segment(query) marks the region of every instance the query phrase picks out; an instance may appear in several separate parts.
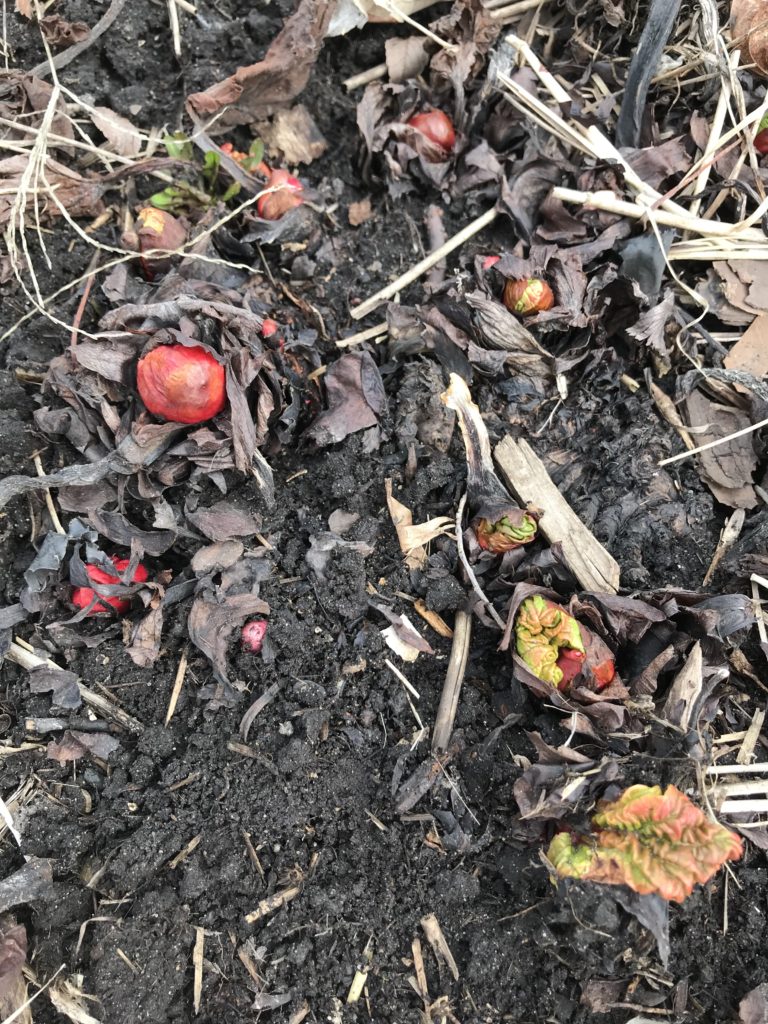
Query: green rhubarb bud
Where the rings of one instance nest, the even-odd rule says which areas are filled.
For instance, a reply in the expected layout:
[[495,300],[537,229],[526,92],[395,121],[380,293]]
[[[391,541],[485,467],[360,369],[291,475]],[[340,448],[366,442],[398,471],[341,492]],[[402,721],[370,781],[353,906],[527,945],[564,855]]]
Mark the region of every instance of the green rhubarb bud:
[[584,654],[585,650],[578,622],[561,607],[539,595],[534,595],[522,601],[515,620],[516,651],[536,677],[558,688],[563,681],[563,670],[557,663],[561,650],[572,650]]

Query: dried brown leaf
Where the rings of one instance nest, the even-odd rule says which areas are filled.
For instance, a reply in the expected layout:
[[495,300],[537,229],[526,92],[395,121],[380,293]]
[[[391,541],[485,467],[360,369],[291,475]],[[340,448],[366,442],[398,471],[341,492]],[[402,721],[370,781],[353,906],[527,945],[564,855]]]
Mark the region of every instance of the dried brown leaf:
[[401,83],[418,76],[425,68],[429,59],[427,39],[423,36],[412,36],[403,39],[391,38],[385,42],[385,58],[389,82]]
[[758,74],[768,77],[768,3],[764,0],[731,0],[731,34],[734,46],[739,47],[746,62],[754,63]]
[[21,1024],[31,1024],[32,1016],[29,1008],[22,1009],[27,997],[27,988],[23,973],[27,957],[27,937],[25,927],[10,916],[0,919],[0,1013],[4,1021],[13,1019]]
[[204,91],[190,95],[188,101],[194,111],[207,118],[226,108],[216,122],[216,128],[222,131],[235,124],[249,123],[269,115],[287,106],[303,91],[322,48],[334,6],[329,0],[301,0],[296,11],[285,23],[282,29],[270,46],[263,60],[255,64],[240,68],[233,75]]
[[254,536],[261,529],[261,522],[259,517],[237,508],[227,501],[221,501],[207,508],[201,508],[196,511],[186,513],[187,520],[201,533],[214,543],[232,540],[233,538]]
[[121,746],[119,741],[107,733],[91,733],[78,730],[66,730],[60,741],[53,741],[48,744],[47,751],[48,758],[63,764],[69,761],[76,761],[87,755],[95,756],[102,760],[107,760],[110,755]]
[[367,352],[352,352],[344,355],[330,366],[324,378],[327,395],[327,410],[321,413],[304,434],[321,446],[339,442],[350,434],[377,425],[381,413],[386,407],[386,397],[380,375],[375,362]]
[[[753,484],[753,476],[758,464],[751,434],[728,441],[698,455],[701,477],[718,500],[734,508],[752,508],[759,503]],[[705,444],[713,440],[720,439],[751,425],[751,417],[740,410],[711,401],[697,389],[685,398],[685,409],[688,422],[691,427],[699,428],[696,436],[697,444]]]
[[270,610],[269,605],[254,594],[236,594],[218,600],[211,594],[198,594],[195,599],[188,618],[188,627],[190,638],[195,645],[208,659],[213,667],[220,682],[227,683],[226,658],[227,646],[231,633],[253,615],[268,615]]
[[768,315],[761,315],[755,318],[736,343],[730,349],[723,362],[726,369],[739,370],[749,373],[758,378],[768,376]]
[[90,113],[91,119],[100,132],[104,135],[116,154],[127,157],[136,157],[141,150],[142,140],[140,131],[126,118],[107,107],[100,106],[94,108]]
[[761,983],[744,997],[739,1004],[739,1018],[740,1024],[765,1024],[768,1019],[768,983]]
[[240,540],[225,540],[199,549],[194,555],[191,562],[191,566],[194,572],[200,576],[230,568],[241,558],[244,552],[244,546]]
[[55,14],[46,16],[40,19],[39,25],[49,44],[54,49],[63,49],[85,40],[90,34],[90,27],[85,22],[70,22],[59,15]]
[[270,123],[256,125],[254,129],[263,140],[270,154],[278,154],[286,165],[308,164],[321,156],[328,147],[328,143],[308,110],[303,105],[299,104],[288,110],[278,111]]
[[409,569],[423,568],[426,563],[428,555],[424,545],[439,536],[449,534],[449,529],[453,524],[453,520],[446,516],[437,517],[425,523],[414,525],[412,511],[394,497],[392,491],[392,478],[385,480],[386,494],[388,509],[397,534],[400,547],[405,557],[405,562]]
[[[73,218],[98,216],[104,209],[101,199],[105,186],[97,180],[84,178],[75,171],[68,168],[47,156],[44,165],[45,176],[49,186],[56,189],[56,198]],[[14,195],[19,189],[28,166],[29,156],[25,154],[0,159],[0,226],[8,222],[14,202]],[[44,192],[35,195],[28,195],[26,203],[28,217],[35,200],[40,219],[44,221],[61,215],[58,205]]]

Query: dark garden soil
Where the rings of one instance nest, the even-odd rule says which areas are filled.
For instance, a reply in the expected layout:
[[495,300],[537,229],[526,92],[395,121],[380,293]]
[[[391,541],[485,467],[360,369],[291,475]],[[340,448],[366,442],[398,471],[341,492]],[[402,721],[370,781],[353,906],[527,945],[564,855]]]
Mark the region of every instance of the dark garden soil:
[[[568,739],[561,715],[514,680],[495,631],[477,621],[456,723],[459,750],[425,795],[404,813],[397,807],[402,785],[431,755],[420,729],[434,721],[452,643],[421,621],[403,594],[421,598],[450,624],[467,597],[454,542],[440,539],[424,572],[406,569],[384,498],[387,477],[417,523],[454,512],[465,487],[464,451],[457,431],[445,451],[417,431],[417,412],[437,421],[447,374],[432,352],[393,355],[385,345],[367,345],[378,365],[387,396],[378,448],[361,432],[321,448],[298,436],[270,455],[276,501],[268,505],[256,481],[227,473],[227,502],[260,516],[264,547],[252,536],[246,545],[269,565],[258,594],[270,607],[267,642],[258,656],[228,645],[227,666],[237,700],[216,700],[211,665],[187,636],[188,602],[167,608],[158,660],[143,669],[127,658],[122,629],[98,617],[75,622],[57,645],[45,627],[68,618],[66,583],[57,582],[56,600],[14,630],[141,723],[140,732],[112,729],[120,747],[106,759],[51,760],[45,744],[62,736],[30,731],[28,720],[52,716],[50,693],[31,693],[28,672],[7,660],[2,667],[0,793],[7,802],[25,784],[25,797],[12,807],[22,846],[5,831],[0,869],[6,878],[33,856],[52,860],[53,880],[40,897],[14,910],[27,930],[33,992],[57,973],[90,998],[80,1006],[103,1024],[318,1022],[454,1020],[467,1024],[656,1020],[725,1022],[737,1020],[739,1001],[765,978],[767,872],[764,852],[747,842],[742,860],[669,910],[670,956],[663,967],[652,935],[598,885],[554,886],[538,852],[551,833],[532,843],[519,830],[513,784],[538,756],[527,734],[534,731],[555,748]],[[568,397],[525,393],[512,377],[475,371],[471,389],[494,442],[506,434],[529,439],[568,502],[622,567],[622,594],[667,587],[699,591],[727,513],[701,480],[693,459],[661,472],[656,463],[681,449],[680,437],[658,414],[645,385],[633,391],[621,374],[642,383],[647,353],[609,342],[568,371]],[[336,359],[339,332],[357,330],[347,310],[422,258],[425,208],[436,196],[423,185],[399,199],[362,177],[362,145],[345,79],[382,61],[385,39],[408,34],[402,28],[371,27],[327,43],[302,98],[330,145],[302,174],[328,203],[336,202],[331,258],[266,246],[275,277],[323,314],[316,366]],[[85,103],[110,107],[143,128],[182,126],[185,96],[260,58],[294,4],[285,0],[264,6],[233,0],[198,5],[205,21],[183,14],[184,60],[173,60],[165,3],[129,1],[115,26],[64,71],[61,78]],[[35,316],[4,342],[0,388],[0,475],[33,472],[32,455],[40,450],[47,472],[82,461],[70,444],[44,437],[32,419],[48,363],[70,344],[67,329]],[[13,498],[1,515],[0,604],[14,605],[50,521],[41,496]],[[672,733],[661,728],[645,747],[613,746],[619,782],[668,785],[697,794],[696,764]],[[55,222],[45,241],[52,269],[36,256],[41,293],[47,296],[85,270],[93,251]],[[386,646],[379,604],[409,616],[435,650],[406,665]],[[723,684],[730,730],[744,729],[762,698],[756,684],[735,675]],[[15,68],[30,68],[45,57],[35,29],[9,10],[8,41]],[[319,570],[305,558],[337,509],[357,517],[337,546]],[[208,507],[223,498],[214,480],[201,477],[165,492],[171,503]],[[189,532],[165,555],[145,558],[152,571],[183,573],[200,542]],[[460,263],[513,244],[508,220],[463,248]],[[277,321],[316,330],[318,323],[265,283]],[[39,1024],[87,1018],[43,993],[31,1007]],[[434,914],[455,959],[456,973],[434,956],[420,921]],[[444,208],[448,236],[486,207],[470,194]],[[10,280],[0,290],[3,330],[29,309],[24,293]],[[746,592],[745,578],[727,558],[705,592]],[[432,1016],[412,984],[415,939],[422,947]],[[63,0],[55,10],[69,20],[95,21],[91,3]],[[239,724],[247,707],[272,687],[273,695],[242,740]],[[92,330],[111,304],[95,287],[82,324]],[[63,324],[71,323],[82,292],[75,288],[51,307]],[[293,884],[295,898],[248,924],[245,917]],[[372,218],[350,228],[345,209],[371,195]],[[172,719],[165,720],[181,658],[189,663]],[[105,721],[83,708],[63,714],[75,728]],[[194,947],[203,940],[202,989],[196,1014]],[[363,996],[346,1002],[356,971],[369,970]],[[147,528],[153,526],[129,489],[125,509]],[[121,244],[115,220],[95,233],[107,245]],[[420,696],[411,697],[385,660],[399,665]],[[601,1013],[594,980],[609,981]],[[419,283],[403,294],[402,302],[423,300]],[[145,197],[155,186],[140,178],[130,186]],[[757,665],[762,656],[753,638],[744,649]],[[739,554],[760,554],[759,537]]]

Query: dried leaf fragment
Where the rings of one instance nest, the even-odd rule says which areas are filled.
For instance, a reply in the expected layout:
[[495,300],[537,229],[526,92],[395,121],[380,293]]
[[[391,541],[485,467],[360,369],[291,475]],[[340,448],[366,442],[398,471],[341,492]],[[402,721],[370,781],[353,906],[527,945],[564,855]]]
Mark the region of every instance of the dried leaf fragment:
[[24,925],[18,924],[11,915],[0,919],[0,1011],[4,1020],[14,1019],[26,1024],[31,1024],[32,1018],[30,1011],[20,1009],[25,1004],[27,988],[22,972],[27,959],[27,937]]
[[768,76],[768,2],[764,0],[732,0],[731,9],[731,33],[734,45],[741,48],[743,60],[756,64],[756,72],[764,77]]
[[76,22],[70,22],[58,15],[49,15],[40,19],[40,27],[48,42],[53,49],[63,49],[85,40],[90,34],[90,27],[85,23],[80,21]]
[[405,562],[409,569],[421,568],[425,565],[428,557],[425,545],[437,537],[443,535],[450,535],[449,529],[453,521],[448,516],[440,516],[421,524],[413,525],[413,516],[411,510],[392,495],[392,480],[387,478],[385,485],[388,509],[397,534],[401,550],[405,557]]
[[303,91],[322,48],[334,7],[330,0],[301,0],[294,14],[289,18],[270,46],[263,60],[255,64],[239,68],[234,74],[204,91],[190,95],[187,101],[195,112],[206,117],[226,109],[217,120],[217,128],[223,130],[234,124],[249,123],[287,106]]
[[[61,215],[60,208],[51,197],[50,190],[54,189],[57,200],[73,218],[98,216],[104,209],[101,198],[106,186],[96,179],[88,179],[47,156],[44,165],[45,181],[40,180],[41,191],[36,195],[30,191],[26,196],[27,216],[35,204],[35,215],[39,214],[41,222]],[[15,199],[15,194],[20,191],[23,178],[28,166],[29,156],[24,153],[0,160],[0,227],[10,219]]]
[[592,820],[593,832],[585,842],[575,841],[571,832],[563,832],[555,836],[546,855],[559,875],[614,885],[625,885],[641,894],[657,893],[665,899],[682,902],[691,894],[696,883],[705,883],[729,860],[738,860],[742,853],[742,841],[735,833],[713,822],[681,792],[671,784],[663,793],[658,786],[635,785],[627,789],[616,801],[600,803]]
[[93,108],[91,112],[91,119],[110,144],[114,152],[121,156],[132,157],[137,156],[141,150],[142,138],[140,131],[126,118],[107,107],[101,106]]

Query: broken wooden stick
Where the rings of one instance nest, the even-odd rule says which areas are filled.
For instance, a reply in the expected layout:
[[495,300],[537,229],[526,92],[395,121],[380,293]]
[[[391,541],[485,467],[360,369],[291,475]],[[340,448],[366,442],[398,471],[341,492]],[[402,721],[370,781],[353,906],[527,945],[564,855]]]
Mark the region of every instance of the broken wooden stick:
[[[83,700],[96,711],[109,718],[128,731],[137,734],[142,733],[144,728],[143,724],[103,696],[78,682],[78,686]],[[5,657],[10,661],[29,671],[34,668],[41,666],[63,671],[59,665],[49,659],[44,659],[40,657],[22,641],[18,639],[11,643]]]
[[452,649],[433,731],[432,750],[435,755],[446,750],[452,734],[458,706],[459,697],[466,669],[470,645],[472,619],[471,614],[463,610],[458,610],[455,617]]
[[543,463],[525,440],[516,441],[507,436],[496,446],[494,456],[501,473],[512,492],[523,506],[533,505],[545,510],[539,521],[539,532],[551,543],[560,543],[568,564],[583,587],[589,591],[617,594],[620,577],[620,566],[583,523],[563,497],[549,475]]

